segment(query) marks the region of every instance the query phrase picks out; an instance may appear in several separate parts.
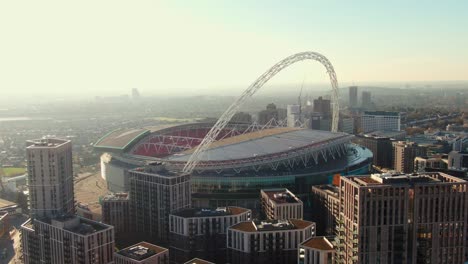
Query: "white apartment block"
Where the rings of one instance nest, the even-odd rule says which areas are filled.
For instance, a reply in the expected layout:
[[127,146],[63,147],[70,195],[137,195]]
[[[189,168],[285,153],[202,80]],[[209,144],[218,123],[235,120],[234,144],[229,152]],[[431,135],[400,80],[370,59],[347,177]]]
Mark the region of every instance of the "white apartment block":
[[363,133],[366,133],[378,130],[382,130],[389,131],[387,130],[400,131],[401,129],[401,118],[400,113],[396,112],[376,111],[366,111],[362,116],[361,120],[362,130]]

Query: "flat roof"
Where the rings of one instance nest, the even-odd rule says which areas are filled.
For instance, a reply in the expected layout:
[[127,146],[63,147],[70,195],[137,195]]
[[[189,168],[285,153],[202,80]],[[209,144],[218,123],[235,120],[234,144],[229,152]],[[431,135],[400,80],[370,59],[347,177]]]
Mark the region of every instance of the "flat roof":
[[188,261],[183,264],[215,264],[215,263],[205,260],[197,258],[195,258],[193,259]]
[[400,116],[400,113],[398,112],[382,111],[366,111],[365,110],[364,115],[374,115],[391,116]]
[[462,182],[466,182],[465,180],[454,177],[447,174],[438,172],[432,173],[425,173],[403,174],[395,174],[387,173],[367,175],[363,176],[344,177],[362,186],[394,185],[398,185],[400,184],[404,185],[427,184],[449,183]]
[[129,200],[129,194],[127,193],[112,193],[107,195],[102,198],[103,201],[114,201]]
[[150,133],[150,130],[145,128],[140,128],[138,129],[119,129],[112,131],[105,135],[94,144],[94,148],[101,149],[110,149],[123,150],[142,137]]
[[44,139],[40,139],[28,140],[26,141],[27,149],[35,149],[35,148],[39,149],[48,148],[56,148],[67,143],[72,142],[69,140],[54,138],[46,138]]
[[313,237],[308,240],[305,241],[301,244],[302,246],[314,249],[323,250],[333,250],[333,246],[328,240],[326,237]]
[[231,228],[234,229],[246,232],[253,232],[272,231],[285,230],[302,229],[314,224],[312,222],[296,219],[290,219],[288,220],[271,220],[253,221],[241,222],[232,226]]
[[222,216],[237,215],[251,210],[239,207],[219,207],[217,208],[193,208],[181,209],[171,214],[174,215],[186,218],[197,217],[217,217]]
[[[344,133],[335,133],[327,131],[304,129],[297,129],[292,131],[287,129],[283,130],[279,133],[269,134],[267,129],[258,137],[243,141],[236,141],[236,137],[232,137],[229,142],[232,144],[222,145],[215,145],[204,152],[202,160],[220,161],[227,160],[232,160],[250,158],[258,156],[263,156],[281,152],[285,152],[330,140],[337,139],[344,136]],[[168,160],[177,161],[187,161],[190,157],[192,153],[177,153],[167,158]],[[246,134],[241,137],[247,137],[249,134]],[[277,132],[279,130],[273,129]]]
[[268,197],[269,199],[278,204],[297,203],[301,203],[300,199],[299,199],[291,192],[287,189],[262,189],[261,192],[265,193]]
[[169,250],[166,248],[162,247],[146,242],[141,242],[134,245],[128,247],[117,252],[117,254],[136,260],[141,261],[146,259],[152,256],[153,256]]

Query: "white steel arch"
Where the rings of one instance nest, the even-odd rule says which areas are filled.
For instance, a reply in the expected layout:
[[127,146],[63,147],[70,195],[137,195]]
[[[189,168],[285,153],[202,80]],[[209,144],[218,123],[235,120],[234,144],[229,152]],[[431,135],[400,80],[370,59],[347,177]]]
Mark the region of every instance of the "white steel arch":
[[312,52],[303,52],[292,55],[282,60],[276,64],[259,77],[244,91],[240,97],[235,100],[221,116],[202,141],[198,146],[185,165],[182,172],[189,174],[194,170],[201,158],[204,152],[217,137],[245,100],[257,92],[265,83],[282,70],[291,65],[297,62],[305,60],[314,60],[320,62],[325,67],[330,79],[332,90],[332,94],[331,101],[333,114],[332,115],[332,132],[338,132],[339,110],[339,94],[337,78],[333,67],[329,60],[324,56],[316,52]]

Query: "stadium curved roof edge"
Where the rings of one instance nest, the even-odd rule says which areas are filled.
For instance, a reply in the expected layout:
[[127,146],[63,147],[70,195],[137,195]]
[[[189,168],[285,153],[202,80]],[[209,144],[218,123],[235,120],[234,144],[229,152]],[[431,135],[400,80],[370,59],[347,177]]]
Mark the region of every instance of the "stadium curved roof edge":
[[144,137],[150,133],[150,130],[145,128],[140,128],[136,129],[117,129],[110,132],[105,135],[94,144],[94,149],[102,151],[118,152],[122,152],[129,148],[134,144],[140,139]]

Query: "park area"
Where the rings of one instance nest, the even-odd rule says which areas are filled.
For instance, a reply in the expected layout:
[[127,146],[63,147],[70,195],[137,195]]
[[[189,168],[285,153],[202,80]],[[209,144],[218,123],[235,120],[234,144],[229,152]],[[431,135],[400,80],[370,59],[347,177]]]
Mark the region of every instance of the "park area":
[[4,168],[0,168],[0,177],[12,177],[22,175],[26,172],[26,169],[22,167],[2,167]]

